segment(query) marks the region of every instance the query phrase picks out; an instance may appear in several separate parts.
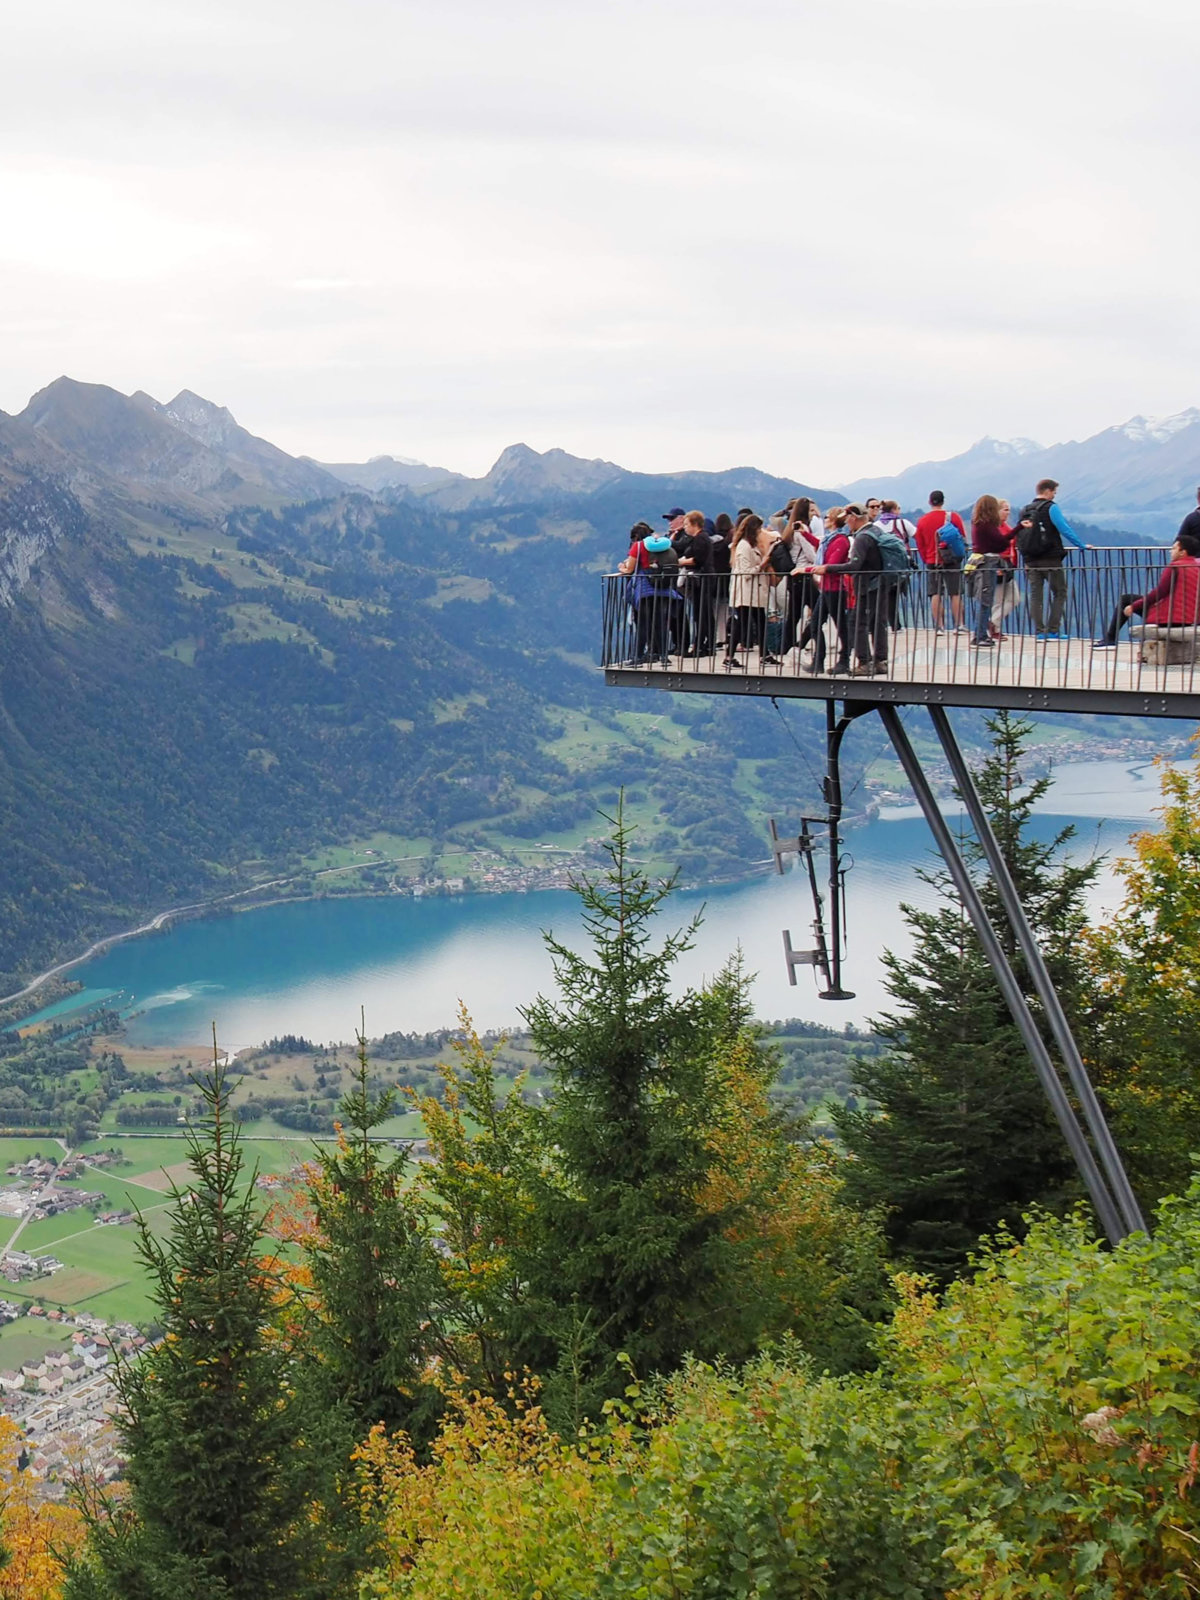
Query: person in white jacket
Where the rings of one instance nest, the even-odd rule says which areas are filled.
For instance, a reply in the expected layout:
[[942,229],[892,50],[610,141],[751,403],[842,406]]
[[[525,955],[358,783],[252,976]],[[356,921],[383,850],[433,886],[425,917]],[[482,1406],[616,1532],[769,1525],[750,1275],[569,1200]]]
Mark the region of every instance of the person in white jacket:
[[778,664],[778,658],[767,654],[765,644],[766,619],[771,589],[771,576],[768,561],[773,541],[760,516],[752,514],[741,519],[735,531],[731,554],[730,606],[724,666],[742,669],[745,664],[737,659],[738,647],[759,648],[761,664]]

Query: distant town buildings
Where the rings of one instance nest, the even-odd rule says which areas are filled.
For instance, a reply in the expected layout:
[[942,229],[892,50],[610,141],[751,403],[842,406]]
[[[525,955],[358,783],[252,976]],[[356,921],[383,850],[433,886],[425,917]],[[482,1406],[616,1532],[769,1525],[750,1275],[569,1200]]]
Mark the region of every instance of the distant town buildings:
[[[0,1409],[20,1426],[26,1443],[30,1474],[48,1498],[61,1498],[71,1477],[80,1470],[102,1484],[120,1476],[122,1465],[114,1419],[120,1403],[107,1373],[115,1355],[134,1360],[149,1341],[134,1325],[124,1322],[110,1324],[95,1315],[56,1310],[50,1314],[58,1319],[65,1343],[16,1368],[0,1369]],[[8,1302],[0,1302],[0,1314],[23,1309]],[[43,1313],[45,1308],[31,1307],[28,1314]]]

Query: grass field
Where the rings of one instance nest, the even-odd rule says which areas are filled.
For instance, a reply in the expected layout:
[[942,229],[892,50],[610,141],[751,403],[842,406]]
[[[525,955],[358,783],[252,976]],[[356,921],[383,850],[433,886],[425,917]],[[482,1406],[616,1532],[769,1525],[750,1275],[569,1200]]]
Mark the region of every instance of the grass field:
[[39,1286],[39,1298],[42,1303],[63,1306],[72,1306],[90,1299],[103,1290],[110,1290],[120,1287],[120,1281],[78,1268],[64,1268]]
[[191,1174],[191,1167],[187,1161],[181,1161],[170,1166],[141,1174],[139,1179],[129,1181],[154,1192],[167,1195],[175,1188],[185,1186]]
[[61,1159],[64,1149],[50,1136],[29,1138],[0,1136],[0,1182],[13,1181],[4,1177],[7,1166],[22,1163],[35,1156],[47,1159]]
[[[84,1309],[109,1320],[148,1323],[156,1313],[145,1266],[138,1255],[138,1228],[133,1224],[98,1226],[89,1211],[80,1209],[30,1224],[22,1233],[19,1247],[33,1254],[52,1254],[64,1263],[63,1270],[47,1278],[10,1286],[0,1283],[0,1297]],[[120,1137],[106,1133],[84,1149],[118,1151],[122,1162],[107,1169],[89,1169],[83,1178],[63,1185],[104,1194],[107,1210],[131,1209],[141,1214],[154,1236],[162,1237],[170,1228],[172,1207],[169,1192],[171,1178],[184,1188],[189,1175],[183,1136]],[[252,1125],[243,1132],[244,1186],[251,1183],[256,1173],[286,1175],[292,1166],[312,1158],[315,1144],[307,1135],[277,1136],[271,1128],[260,1137]],[[37,1154],[47,1158],[61,1156],[63,1149],[52,1140],[0,1138],[0,1170]],[[63,1341],[60,1334],[43,1338],[43,1325],[22,1317],[18,1326],[29,1333],[38,1349]],[[5,1330],[0,1328],[0,1366],[17,1365],[31,1358],[28,1353],[10,1357],[4,1347]],[[0,1243],[6,1242],[17,1225],[17,1219],[1,1218]],[[394,1119],[397,1133],[414,1118]]]
[[36,1363],[47,1351],[65,1348],[67,1340],[62,1329],[39,1320],[24,1317],[0,1329],[0,1369],[15,1369],[26,1363]]

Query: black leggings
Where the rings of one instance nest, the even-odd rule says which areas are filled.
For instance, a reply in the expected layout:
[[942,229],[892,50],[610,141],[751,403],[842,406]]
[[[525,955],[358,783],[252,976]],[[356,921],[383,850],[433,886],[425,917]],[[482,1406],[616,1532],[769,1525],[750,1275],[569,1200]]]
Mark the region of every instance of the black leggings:
[[[814,666],[819,669],[824,666],[827,645],[825,623],[831,620],[835,625],[838,642],[838,663],[849,663],[850,643],[845,591],[840,589],[836,591],[820,591],[806,631],[806,636],[811,631],[811,639],[814,645]],[[810,642],[806,638],[802,643]]]
[[732,657],[739,645],[745,645],[747,649],[762,647],[765,636],[766,618],[766,608],[755,606],[738,606],[730,608],[727,627],[726,654]]

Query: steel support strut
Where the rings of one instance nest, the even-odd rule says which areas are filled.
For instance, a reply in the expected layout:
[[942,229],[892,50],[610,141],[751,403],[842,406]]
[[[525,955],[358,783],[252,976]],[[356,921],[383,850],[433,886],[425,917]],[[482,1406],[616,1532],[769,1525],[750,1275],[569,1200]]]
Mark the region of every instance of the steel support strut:
[[1007,1005],[1023,1039],[1052,1110],[1080,1172],[1104,1233],[1115,1246],[1131,1230],[1126,1226],[1076,1117],[1035,1021],[972,878],[952,836],[895,707],[880,704],[878,710],[885,727],[998,982]]
[[837,716],[835,703],[831,700],[826,703],[826,748],[827,768],[823,786],[823,796],[827,806],[830,847],[829,895],[832,963],[828,989],[820,998],[838,1000],[854,998],[842,985],[842,901],[843,889],[840,853],[840,825],[843,809],[840,769],[840,747],[845,733],[858,713],[845,708],[842,717]]
[[1146,1223],[1081,1057],[1069,1023],[1020,900],[1020,896],[943,707],[929,707],[934,726],[977,837],[983,849],[1007,915],[1042,1004],[1115,1202],[1128,1232],[1146,1231]]

